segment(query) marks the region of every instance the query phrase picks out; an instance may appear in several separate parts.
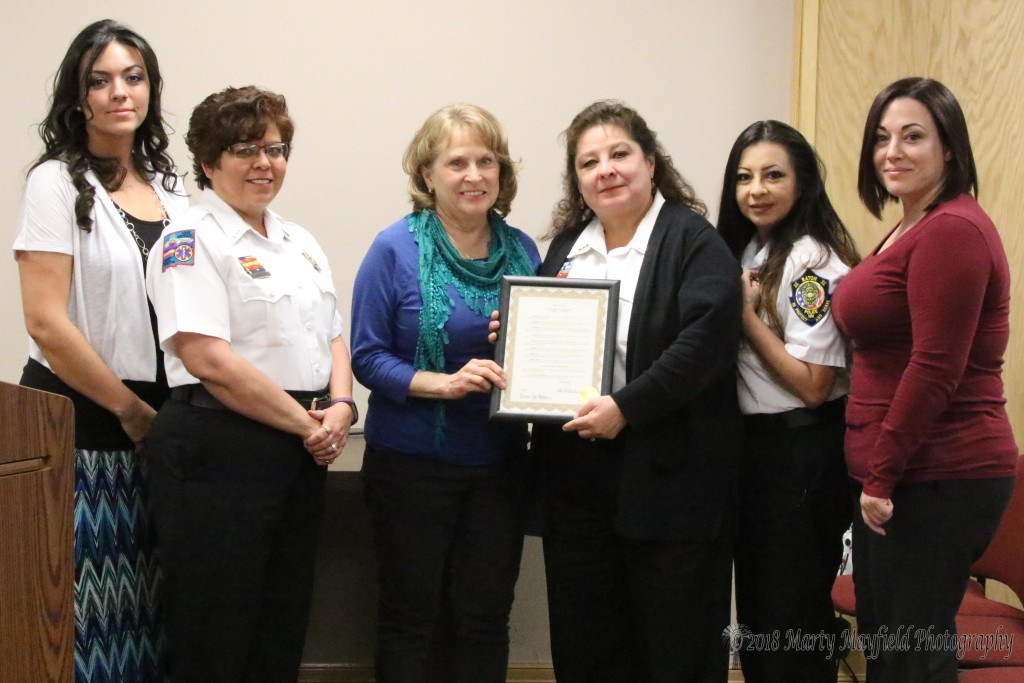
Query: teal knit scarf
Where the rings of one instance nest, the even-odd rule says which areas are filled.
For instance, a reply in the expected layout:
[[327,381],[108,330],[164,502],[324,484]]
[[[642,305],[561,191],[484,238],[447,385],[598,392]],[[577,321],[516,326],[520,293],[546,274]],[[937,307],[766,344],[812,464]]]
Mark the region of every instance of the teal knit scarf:
[[[449,285],[455,289],[470,310],[481,317],[487,318],[498,308],[501,280],[504,275],[534,275],[534,268],[521,242],[504,220],[491,212],[489,219],[492,235],[487,259],[463,259],[451,243],[436,213],[429,209],[412,213],[406,217],[418,247],[418,272],[420,291],[423,303],[420,312],[419,331],[414,362],[415,369],[442,373],[446,372],[445,351],[449,339],[445,326],[455,305],[448,292]],[[438,401],[437,444],[441,443],[444,427],[444,401]]]

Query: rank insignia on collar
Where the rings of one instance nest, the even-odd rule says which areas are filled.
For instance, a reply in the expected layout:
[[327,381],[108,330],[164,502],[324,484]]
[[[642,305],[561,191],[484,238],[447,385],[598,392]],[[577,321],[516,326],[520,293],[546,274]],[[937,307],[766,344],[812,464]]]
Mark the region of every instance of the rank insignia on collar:
[[801,321],[810,326],[814,326],[828,315],[831,307],[831,296],[829,290],[830,281],[819,276],[808,268],[802,275],[790,284],[791,294],[789,301],[796,315]]
[[242,256],[237,258],[245,272],[252,278],[257,279],[268,277],[271,275],[255,256]]
[[196,242],[195,241],[194,230],[184,230],[170,233],[164,237],[162,256],[162,272],[177,266],[194,266]]
[[557,278],[567,278],[571,269],[573,259],[569,258],[564,262],[559,271],[556,275]]
[[320,267],[317,262],[309,253],[302,249],[302,254],[304,258],[308,261],[317,272],[322,272]]

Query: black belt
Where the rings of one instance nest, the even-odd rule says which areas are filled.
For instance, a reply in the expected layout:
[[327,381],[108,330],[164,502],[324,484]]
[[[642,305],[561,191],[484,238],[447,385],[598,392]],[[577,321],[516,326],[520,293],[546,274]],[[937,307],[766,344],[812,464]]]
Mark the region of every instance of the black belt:
[[[170,388],[170,398],[198,407],[219,410],[230,410],[222,402],[215,397],[201,384],[190,384]],[[284,391],[306,409],[315,410],[319,404],[324,408],[330,399],[330,392],[326,389],[319,391]]]
[[845,420],[846,397],[845,396],[823,404],[816,408],[799,408],[779,413],[761,413],[748,415],[743,419],[747,433],[759,433],[774,432],[835,422],[841,422]]

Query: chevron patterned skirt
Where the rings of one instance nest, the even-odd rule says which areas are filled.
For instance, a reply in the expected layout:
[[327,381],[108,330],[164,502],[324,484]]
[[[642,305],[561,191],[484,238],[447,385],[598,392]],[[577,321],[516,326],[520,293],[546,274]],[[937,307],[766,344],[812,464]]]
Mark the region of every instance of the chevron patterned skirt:
[[162,639],[158,619],[159,569],[151,553],[152,542],[148,528],[142,489],[142,476],[136,454],[131,450],[105,451],[76,449],[75,534],[75,683],[155,683],[163,680]]

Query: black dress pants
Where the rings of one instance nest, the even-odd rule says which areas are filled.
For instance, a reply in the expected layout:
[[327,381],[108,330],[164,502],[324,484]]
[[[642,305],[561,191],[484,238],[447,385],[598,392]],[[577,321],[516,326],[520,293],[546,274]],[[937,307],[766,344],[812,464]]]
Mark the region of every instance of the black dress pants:
[[985,550],[994,535],[1015,485],[1012,478],[937,481],[900,485],[892,492],[893,516],[883,527],[887,535],[874,534],[863,522],[859,504],[861,485],[854,483],[855,514],[853,528],[855,592],[859,635],[864,641],[868,683],[955,683],[957,679],[956,649],[947,646],[956,639],[955,616],[967,586],[971,565]]
[[748,421],[740,493],[739,529],[735,561],[738,622],[753,634],[772,637],[750,638],[739,653],[746,683],[834,683],[837,678],[838,648],[842,644],[831,600],[831,589],[841,560],[842,536],[850,523],[852,509],[848,497],[849,483],[843,449],[845,427],[841,413],[828,423],[794,428],[758,429],[754,420]]
[[710,543],[623,538],[615,529],[623,451],[621,441],[580,441],[571,452],[548,453],[543,487],[546,503],[544,550],[553,661],[558,683],[724,683],[727,679],[728,654],[721,634],[729,622],[733,525],[729,519],[719,537]]
[[[377,683],[505,683],[509,648],[508,624],[521,558],[523,539],[522,487],[525,459],[520,452],[497,464],[486,466],[455,465],[401,453],[367,447],[362,469],[366,501],[371,514],[378,567],[379,595],[376,664]],[[450,661],[442,663],[442,673],[435,673],[439,647]],[[455,643],[445,642],[448,635]]]
[[164,609],[171,682],[176,683],[283,683],[297,680],[308,623],[319,525],[322,512],[326,469],[316,465],[298,438],[229,411],[206,409],[169,399],[158,414],[146,446],[148,494],[164,576]]

